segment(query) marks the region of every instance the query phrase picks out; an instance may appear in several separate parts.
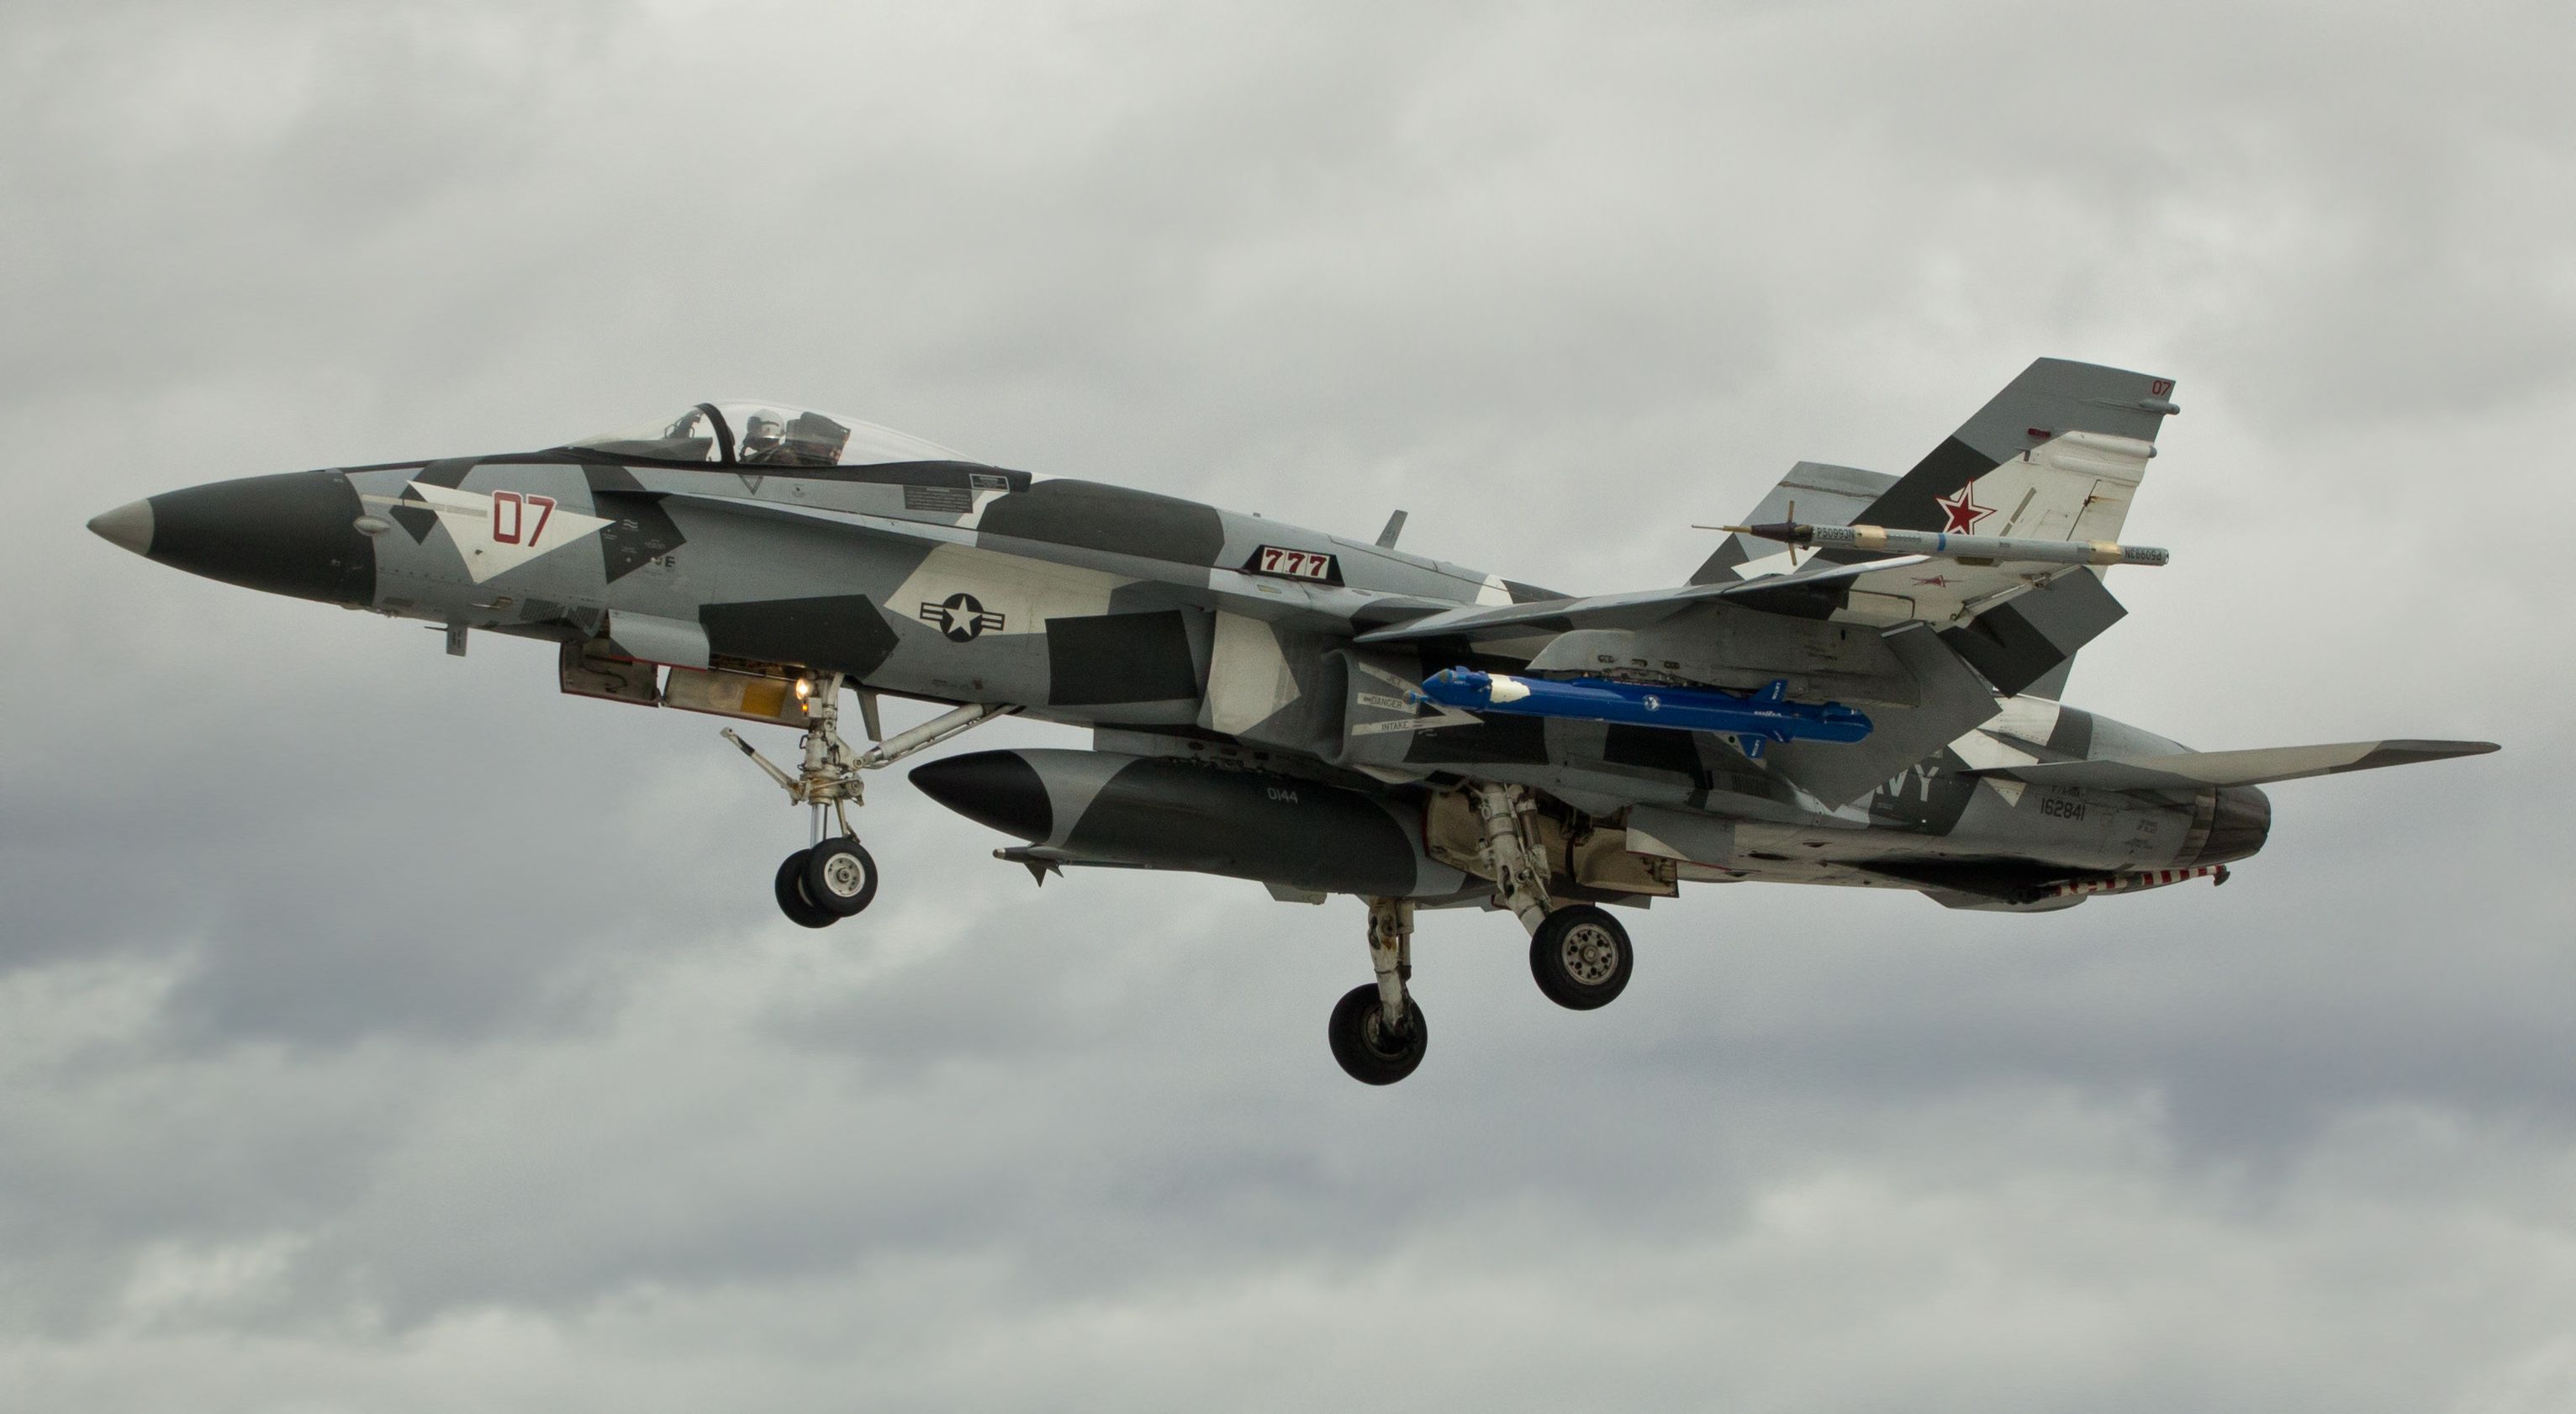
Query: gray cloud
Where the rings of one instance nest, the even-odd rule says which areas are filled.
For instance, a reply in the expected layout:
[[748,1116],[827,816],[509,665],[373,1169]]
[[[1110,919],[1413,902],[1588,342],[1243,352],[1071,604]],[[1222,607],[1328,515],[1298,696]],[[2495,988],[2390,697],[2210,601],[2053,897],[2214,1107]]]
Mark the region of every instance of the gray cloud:
[[[1623,6],[1605,14],[1308,6],[1261,16],[1163,8],[127,5],[0,16],[11,555],[1,559],[0,1398],[41,1408],[1299,1407],[1369,1389],[1430,1407],[2561,1409],[2576,1395],[2575,1105],[2563,1054],[2576,900],[2558,857],[2571,742],[2550,528],[2576,517],[2551,455],[2576,377],[2568,39],[2547,6],[2442,14],[2376,7]],[[864,924],[811,935],[774,917],[766,875],[803,827],[697,718],[558,698],[540,648],[486,638],[459,664],[419,629],[229,590],[136,562],[79,529],[100,508],[178,484],[294,467],[537,445],[738,391],[845,409],[1033,471],[1104,477],[1364,533],[1408,505],[1417,549],[1582,591],[1670,582],[1798,456],[1901,468],[2036,353],[2156,367],[2182,386],[2136,529],[2177,564],[2120,584],[2133,612],[2075,675],[2082,702],[2208,747],[2414,734],[2502,738],[2505,757],[2281,787],[2273,846],[2233,881],[2026,919],[1949,914],[1911,897],[1711,887],[1639,919],[1640,980],[1613,1012],[1574,1016],[1534,997],[1511,928],[1471,912],[1426,921],[1418,980],[1439,1044],[1406,1086],[1365,1092],[1331,1067],[1323,1013],[1365,970],[1355,907],[1285,908],[1243,883],[1103,872],[1031,886],[981,831],[886,780],[863,823],[889,882]]]

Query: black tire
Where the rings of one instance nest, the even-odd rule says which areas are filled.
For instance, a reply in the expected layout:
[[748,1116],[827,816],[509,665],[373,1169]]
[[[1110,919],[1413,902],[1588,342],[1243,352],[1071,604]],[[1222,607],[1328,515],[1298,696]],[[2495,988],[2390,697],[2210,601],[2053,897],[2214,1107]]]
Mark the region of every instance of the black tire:
[[809,850],[799,879],[802,895],[819,909],[836,917],[851,917],[867,908],[877,893],[878,878],[873,859],[856,839],[845,836],[829,839]]
[[822,910],[810,902],[803,893],[802,878],[810,851],[799,851],[788,856],[781,864],[775,879],[775,895],[782,912],[792,921],[806,928],[823,928],[839,921],[839,916]]
[[1633,949],[1624,927],[1601,908],[1578,903],[1550,912],[1532,938],[1530,959],[1533,975],[1542,993],[1562,1007],[1578,1010],[1597,1009],[1615,999],[1629,982],[1633,969]]
[[1370,1085],[1389,1085],[1406,1078],[1420,1065],[1427,1048],[1427,1027],[1421,1010],[1409,993],[1406,998],[1404,1035],[1391,1038],[1384,1036],[1380,991],[1374,982],[1349,991],[1334,1007],[1327,1031],[1336,1062],[1353,1078]]

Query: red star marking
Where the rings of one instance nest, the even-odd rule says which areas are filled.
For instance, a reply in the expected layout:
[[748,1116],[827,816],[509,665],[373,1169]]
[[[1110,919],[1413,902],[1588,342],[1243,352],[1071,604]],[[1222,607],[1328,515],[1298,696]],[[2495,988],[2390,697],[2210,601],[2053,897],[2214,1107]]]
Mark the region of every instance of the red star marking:
[[1991,509],[1977,506],[1973,500],[1974,483],[1973,479],[1957,492],[1954,498],[1936,498],[1936,502],[1946,513],[1947,522],[1943,533],[1960,534],[1973,533],[1974,528],[1979,521],[1993,513]]

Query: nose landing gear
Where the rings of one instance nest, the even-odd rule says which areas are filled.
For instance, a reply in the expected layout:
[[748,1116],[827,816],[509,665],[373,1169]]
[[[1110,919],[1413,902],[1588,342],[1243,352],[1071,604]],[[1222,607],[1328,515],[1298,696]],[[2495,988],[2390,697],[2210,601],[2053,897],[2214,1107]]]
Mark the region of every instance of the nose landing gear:
[[[887,766],[1018,708],[1008,704],[969,704],[857,752],[837,732],[838,702],[845,678],[835,672],[797,684],[811,724],[801,739],[802,761],[794,776],[774,765],[729,727],[721,733],[787,792],[792,802],[810,807],[813,844],[782,861],[773,888],[782,913],[801,926],[818,929],[863,911],[876,897],[879,877],[872,857],[858,840],[847,815],[848,807],[863,804],[862,772]],[[873,700],[863,693],[865,716],[873,734],[875,719]],[[827,810],[841,831],[827,840],[824,833]]]

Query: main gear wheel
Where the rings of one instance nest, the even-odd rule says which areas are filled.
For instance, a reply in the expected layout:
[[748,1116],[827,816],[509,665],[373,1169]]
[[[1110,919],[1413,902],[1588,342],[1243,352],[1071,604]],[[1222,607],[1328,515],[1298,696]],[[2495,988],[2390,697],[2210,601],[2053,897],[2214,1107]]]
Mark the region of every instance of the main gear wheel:
[[1600,907],[1576,903],[1551,911],[1532,936],[1530,958],[1533,975],[1541,991],[1558,1005],[1577,1010],[1597,1009],[1615,999],[1628,983],[1633,970],[1633,951],[1626,929]]
[[1383,1086],[1402,1080],[1419,1067],[1427,1048],[1427,1028],[1419,1005],[1408,993],[1403,1004],[1403,1027],[1399,1032],[1386,1027],[1381,989],[1374,982],[1350,990],[1334,1007],[1327,1031],[1335,1059],[1350,1076],[1366,1084]]

